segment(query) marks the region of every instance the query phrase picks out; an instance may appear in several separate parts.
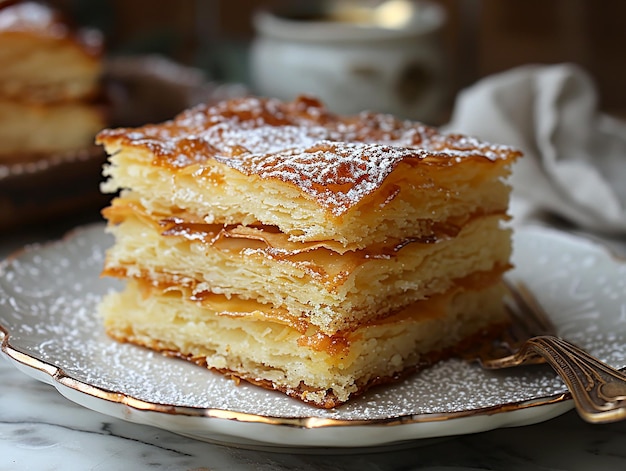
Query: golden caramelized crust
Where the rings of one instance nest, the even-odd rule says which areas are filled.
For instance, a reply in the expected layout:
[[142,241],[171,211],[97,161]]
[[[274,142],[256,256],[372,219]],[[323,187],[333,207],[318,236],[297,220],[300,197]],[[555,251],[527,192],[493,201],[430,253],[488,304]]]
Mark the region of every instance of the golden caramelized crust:
[[466,136],[441,134],[434,128],[408,121],[402,121],[388,115],[369,113],[346,117],[330,113],[316,100],[302,97],[286,104],[277,100],[247,97],[224,102],[215,106],[201,105],[182,113],[173,120],[159,125],[149,125],[139,128],[105,130],[98,135],[97,142],[104,144],[110,154],[123,149],[150,153],[152,165],[168,167],[173,170],[217,161],[246,175],[256,175],[262,179],[282,182],[296,187],[334,215],[339,216],[381,187],[382,183],[399,164],[449,166],[464,160],[511,161],[520,155],[510,147],[488,144]]
[[100,56],[102,52],[102,40],[101,35],[89,30],[72,28],[70,22],[58,11],[40,2],[32,1],[14,1],[8,0],[0,3],[0,34],[13,33],[24,33],[57,39],[65,39],[70,40],[81,48],[85,53],[95,56]]
[[302,98],[286,103],[275,100],[248,97],[229,101],[211,107],[203,105],[182,113],[171,122],[132,129],[121,128],[102,131],[97,138],[111,156],[103,174],[108,178],[101,188],[106,192],[132,191],[150,213],[191,216],[197,222],[207,223],[275,226],[293,242],[333,240],[345,245],[361,248],[393,238],[431,237],[440,225],[469,214],[506,212],[510,188],[504,181],[510,171],[510,163],[521,154],[509,147],[492,145],[458,135],[445,135],[419,123],[399,120],[388,115],[365,113],[355,116],[338,116],[327,111],[318,101]]
[[437,129],[416,122],[398,119],[390,115],[366,112],[353,116],[342,116],[331,113],[316,99],[302,96],[291,102],[255,97],[237,98],[214,105],[202,104],[183,112],[171,121],[156,125],[152,124],[133,129],[123,128],[104,130],[99,136],[99,140],[105,144],[116,142],[120,145],[148,148],[156,157],[154,164],[168,165],[177,168],[212,158],[218,154],[224,157],[240,157],[244,154],[270,154],[293,148],[303,149],[325,140],[336,142],[359,143],[374,143],[401,148],[416,149],[416,157],[421,159],[429,157],[446,160],[476,156],[495,160],[500,158],[509,159],[519,156],[519,152],[507,146],[491,144],[458,134],[442,134]]

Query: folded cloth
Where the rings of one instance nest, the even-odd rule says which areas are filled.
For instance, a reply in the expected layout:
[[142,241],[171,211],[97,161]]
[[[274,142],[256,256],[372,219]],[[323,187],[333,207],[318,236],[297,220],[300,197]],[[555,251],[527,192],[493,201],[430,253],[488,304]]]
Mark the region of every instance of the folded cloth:
[[514,167],[512,181],[514,188],[512,211],[520,211],[513,218],[544,211],[557,215],[584,229],[611,234],[622,234],[626,232],[626,123],[599,112],[597,108],[597,96],[593,81],[585,71],[571,63],[549,66],[525,66],[486,78],[460,93],[456,101],[451,120],[446,127],[447,131],[474,135],[484,139],[516,146],[526,154]]

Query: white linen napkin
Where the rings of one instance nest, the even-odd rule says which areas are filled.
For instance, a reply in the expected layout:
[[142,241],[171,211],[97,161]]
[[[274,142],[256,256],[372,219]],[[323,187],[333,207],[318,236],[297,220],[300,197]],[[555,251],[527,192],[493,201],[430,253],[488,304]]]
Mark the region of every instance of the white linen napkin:
[[457,98],[450,123],[444,128],[448,131],[469,134],[493,142],[512,145],[523,151],[525,156],[515,164],[512,179],[514,189],[512,209],[514,218],[522,219],[538,212],[547,212],[558,215],[581,228],[615,235],[626,233],[626,123],[598,112],[596,92],[591,78],[579,67],[569,64],[550,66],[525,66],[485,78],[460,93]]

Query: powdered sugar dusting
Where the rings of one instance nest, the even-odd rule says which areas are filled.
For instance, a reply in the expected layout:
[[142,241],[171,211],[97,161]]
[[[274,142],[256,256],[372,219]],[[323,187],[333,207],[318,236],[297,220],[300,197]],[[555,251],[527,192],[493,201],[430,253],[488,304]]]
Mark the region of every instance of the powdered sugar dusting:
[[[456,360],[443,362],[396,384],[372,389],[363,396],[336,409],[319,410],[278,393],[242,383],[238,386],[232,381],[190,363],[166,357],[136,346],[116,342],[107,337],[96,314],[96,306],[102,294],[117,286],[111,279],[99,277],[105,250],[112,242],[100,224],[80,231],[67,241],[27,251],[0,266],[0,325],[10,333],[5,343],[26,355],[62,369],[69,377],[103,390],[112,391],[151,403],[218,409],[274,417],[297,417],[348,420],[375,420],[419,415],[439,421],[443,415],[472,411],[494,413],[512,404],[552,397],[565,393],[565,387],[548,367],[534,367],[488,372],[475,365]],[[626,367],[624,348],[626,341],[626,264],[613,259],[598,247],[574,238],[539,229],[517,232],[514,275],[527,282],[551,315],[563,335],[615,367]]]
[[105,130],[98,137],[100,143],[118,139],[123,145],[145,148],[154,155],[153,164],[179,168],[214,160],[250,175],[256,175],[264,179],[276,179],[293,184],[335,214],[340,214],[376,189],[401,162],[408,159],[428,165],[444,162],[455,165],[473,157],[490,161],[516,159],[521,153],[507,146],[490,144],[471,137],[454,134],[442,134],[436,129],[417,122],[397,119],[391,115],[367,112],[354,116],[340,116],[328,112],[319,101],[304,97],[287,103],[276,100],[247,97],[220,103],[214,106],[201,105],[184,112],[171,121],[158,125],[148,125],[140,128]]
[[232,156],[234,148],[243,148],[251,156],[258,154],[268,154],[279,153],[285,149],[292,149],[298,146],[306,148],[312,146],[317,142],[331,137],[329,130],[321,126],[313,126],[309,127],[288,125],[278,127],[264,124],[247,129],[235,128],[227,123],[220,123],[203,131],[203,137],[206,141],[215,143],[222,150],[221,155]]
[[299,186],[303,191],[316,199],[338,216],[347,208],[355,204],[365,196],[379,188],[383,181],[404,158],[421,158],[426,152],[422,150],[367,143],[351,143],[327,141],[320,141],[315,146],[303,149],[293,149],[271,154],[250,154],[241,159],[229,159],[228,164],[247,174],[255,174],[264,179],[277,179]]

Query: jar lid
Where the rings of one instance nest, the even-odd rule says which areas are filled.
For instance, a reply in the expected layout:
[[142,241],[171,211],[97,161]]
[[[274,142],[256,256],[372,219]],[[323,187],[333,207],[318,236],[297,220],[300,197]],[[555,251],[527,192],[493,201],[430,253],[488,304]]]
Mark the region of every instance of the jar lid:
[[292,41],[309,42],[378,40],[399,39],[410,37],[429,35],[439,30],[445,20],[445,12],[440,5],[427,1],[388,0],[373,6],[364,6],[362,2],[340,1],[336,0],[327,2],[315,2],[315,5],[301,6],[293,5],[286,8],[270,10],[266,9],[258,11],[253,18],[254,27],[259,34],[267,37]]

